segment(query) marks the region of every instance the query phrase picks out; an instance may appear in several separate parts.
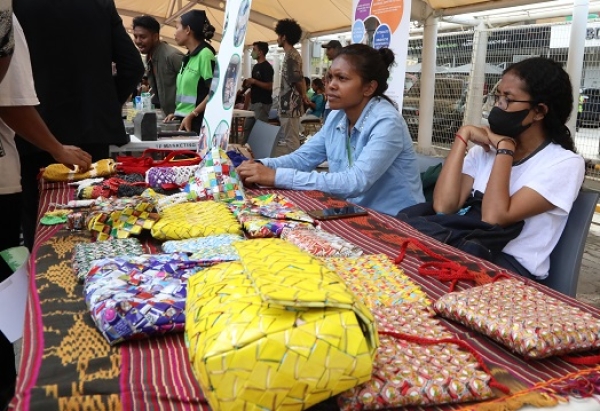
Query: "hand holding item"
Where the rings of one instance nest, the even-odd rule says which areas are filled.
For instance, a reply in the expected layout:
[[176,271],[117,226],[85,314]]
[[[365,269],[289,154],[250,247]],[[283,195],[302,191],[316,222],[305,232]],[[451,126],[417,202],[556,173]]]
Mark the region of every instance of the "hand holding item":
[[270,187],[275,187],[275,170],[264,165],[263,164],[253,160],[252,160],[242,162],[242,164],[236,168],[238,175],[244,184],[247,186],[255,184]]
[[90,154],[84,151],[78,147],[67,145],[61,145],[61,149],[54,153],[51,153],[54,159],[58,162],[63,164],[71,169],[77,169],[78,172],[85,172],[91,167],[92,159]]
[[165,123],[173,121],[175,119],[175,115],[173,114],[169,114],[164,118],[163,122]]

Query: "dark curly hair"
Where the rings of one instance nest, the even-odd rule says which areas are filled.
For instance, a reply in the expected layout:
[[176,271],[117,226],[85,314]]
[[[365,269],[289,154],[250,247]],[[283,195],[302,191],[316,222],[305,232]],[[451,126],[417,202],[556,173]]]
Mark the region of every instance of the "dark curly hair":
[[561,64],[548,58],[540,57],[536,57],[523,60],[508,67],[502,74],[513,73],[525,82],[525,91],[531,96],[531,100],[536,104],[543,103],[549,108],[542,122],[546,137],[568,150],[576,152],[574,141],[566,124],[570,116],[573,106],[572,86],[568,73],[562,68]]
[[133,19],[133,23],[132,25],[134,29],[139,26],[153,33],[160,33],[160,25],[158,21],[154,17],[147,15],[140,15],[142,16],[137,16]]
[[286,18],[278,21],[276,25],[274,30],[277,35],[281,35],[285,36],[286,40],[290,45],[294,45],[300,41],[302,34],[302,29],[295,19]]
[[388,80],[390,73],[390,67],[394,64],[395,58],[394,53],[389,48],[385,48],[376,49],[367,45],[361,44],[352,44],[342,48],[336,58],[344,57],[354,68],[365,83],[372,81],[376,81],[378,85],[374,95],[383,97],[395,105],[388,97],[384,94],[388,87]]

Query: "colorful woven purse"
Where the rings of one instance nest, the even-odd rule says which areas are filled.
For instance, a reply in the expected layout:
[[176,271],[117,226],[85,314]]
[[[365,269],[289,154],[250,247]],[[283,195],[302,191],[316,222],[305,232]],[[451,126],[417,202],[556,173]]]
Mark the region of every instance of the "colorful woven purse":
[[128,256],[111,258],[94,261],[85,280],[84,290],[86,304],[98,329],[111,345],[127,340],[143,338],[154,335],[180,331],[184,329],[185,316],[184,309],[187,293],[187,284],[188,278],[202,269],[197,262],[191,261],[184,254],[158,254],[154,255]]
[[62,164],[51,164],[45,168],[42,174],[43,179],[50,182],[59,182],[78,181],[90,178],[99,177],[106,177],[116,173],[116,163],[111,159],[104,159],[92,164],[90,169],[84,172],[80,172],[70,169]]
[[205,200],[212,200],[228,202],[235,200],[245,200],[245,195],[243,185],[237,174],[231,161],[225,152],[217,146],[211,149],[206,155],[199,166],[194,175],[190,177],[189,182],[184,189],[190,199],[198,201]]
[[195,165],[193,166],[156,167],[153,167],[148,170],[145,175],[145,181],[151,188],[165,188],[182,187],[189,182],[189,180],[197,170],[199,166]]
[[544,293],[518,279],[511,278],[457,292],[447,293],[434,304],[435,311],[442,316],[461,323],[489,337],[528,359],[539,359],[555,355],[591,350],[600,347],[600,320],[592,315]]
[[373,357],[378,345],[372,316],[366,308],[348,289],[336,274],[324,266],[320,260],[279,239],[263,239],[234,243],[242,262],[223,263],[207,269],[190,278],[186,308],[186,339],[192,367],[213,410],[269,409],[302,410],[368,380],[371,374]]

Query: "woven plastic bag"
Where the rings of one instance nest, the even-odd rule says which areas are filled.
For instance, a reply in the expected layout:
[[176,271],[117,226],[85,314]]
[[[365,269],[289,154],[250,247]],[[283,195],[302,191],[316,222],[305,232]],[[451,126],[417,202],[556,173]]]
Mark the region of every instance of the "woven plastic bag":
[[107,341],[112,345],[131,339],[138,339],[160,334],[183,331],[185,319],[184,309],[187,293],[187,282],[189,277],[202,269],[197,262],[189,260],[185,254],[158,254],[109,258],[95,261],[85,279],[84,290],[86,303],[95,324]]
[[189,182],[189,180],[199,168],[198,164],[193,166],[158,167],[153,167],[148,170],[145,175],[145,181],[151,188],[178,187],[182,187]]
[[529,359],[540,359],[555,355],[591,350],[600,347],[600,320],[592,315],[564,302],[554,298],[519,280],[511,278],[457,292],[447,293],[434,304],[435,311],[442,316],[458,322],[484,334],[515,352]]
[[51,164],[45,168],[42,174],[42,178],[47,181],[54,182],[59,182],[78,181],[90,178],[99,177],[106,177],[116,173],[116,163],[111,159],[103,159],[92,164],[90,169],[84,172],[79,172],[77,169],[73,170],[62,164]]
[[225,151],[215,146],[205,156],[193,176],[190,177],[189,182],[183,190],[188,193],[188,197],[193,200],[212,200],[228,202],[235,200],[244,200],[245,196],[243,185],[231,161]]
[[285,198],[275,194],[268,194],[249,198],[245,201],[234,201],[229,204],[230,209],[242,225],[249,238],[264,238],[279,237],[285,228],[296,229],[294,228],[310,229],[314,229],[314,219],[294,204]]
[[98,198],[88,214],[86,223],[87,227],[99,241],[107,240],[111,238],[127,238],[132,235],[140,235],[142,231],[151,229],[160,216],[154,212],[155,207],[152,199],[139,196],[128,198]]
[[228,209],[226,205],[215,201],[200,201],[173,205],[163,210],[160,220],[153,225],[151,232],[153,237],[160,240],[180,240],[211,235],[224,234],[242,234],[241,227],[237,220]]
[[302,410],[368,380],[371,374],[373,357],[378,345],[378,339],[370,312],[348,289],[336,273],[326,268],[320,260],[279,239],[263,239],[234,243],[242,262],[223,263],[207,269],[191,278],[189,284],[189,295],[186,304],[186,339],[192,367],[213,410],[262,410],[269,409]]
[[124,239],[113,239],[106,241],[99,241],[91,243],[79,243],[75,245],[72,260],[73,268],[77,277],[79,282],[83,282],[91,266],[93,261],[105,258],[127,255],[137,256],[145,253],[141,244],[136,238],[128,238]]
[[495,384],[484,364],[479,363],[472,350],[446,329],[434,315],[431,301],[418,284],[413,281],[384,254],[363,255],[358,258],[328,258],[325,264],[338,273],[357,297],[372,310],[380,335],[380,345],[373,367],[372,379],[338,396],[338,404],[343,411],[389,409],[411,405],[428,405],[463,402],[486,399],[492,396],[491,386]]

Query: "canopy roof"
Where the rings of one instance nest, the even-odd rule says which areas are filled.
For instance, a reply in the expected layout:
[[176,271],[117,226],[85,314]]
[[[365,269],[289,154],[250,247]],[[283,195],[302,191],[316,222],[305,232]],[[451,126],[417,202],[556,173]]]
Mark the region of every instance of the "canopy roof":
[[[246,36],[246,45],[258,41],[273,42],[277,39],[273,29],[278,19],[295,18],[305,32],[305,38],[351,30],[353,0],[252,0],[249,27]],[[190,9],[203,9],[207,11],[207,16],[216,30],[214,41],[220,42],[224,18],[225,0],[114,0],[126,27],[131,29],[133,17],[143,14],[152,15],[162,24],[161,35],[167,42],[174,43],[173,37],[177,18]],[[423,20],[433,12],[437,14],[447,16],[496,8],[530,4],[543,0],[412,0],[411,20]]]

